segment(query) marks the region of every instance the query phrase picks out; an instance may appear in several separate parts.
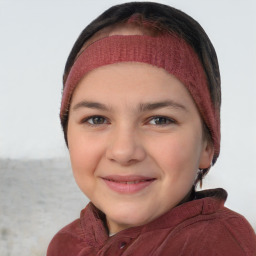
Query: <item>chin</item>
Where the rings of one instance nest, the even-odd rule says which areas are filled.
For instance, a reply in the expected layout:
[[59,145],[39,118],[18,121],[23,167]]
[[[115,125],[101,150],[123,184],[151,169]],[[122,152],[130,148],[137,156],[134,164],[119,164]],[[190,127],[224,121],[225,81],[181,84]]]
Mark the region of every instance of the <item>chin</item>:
[[120,225],[120,231],[127,228],[131,227],[140,226],[149,222],[158,216],[150,215],[150,211],[146,210],[150,208],[151,207],[138,207],[135,205],[132,206],[128,204],[129,205],[124,205],[120,206],[116,205],[116,206],[106,210],[107,211],[102,210],[104,211],[106,215],[108,220],[110,220],[114,223],[116,223],[119,227]]

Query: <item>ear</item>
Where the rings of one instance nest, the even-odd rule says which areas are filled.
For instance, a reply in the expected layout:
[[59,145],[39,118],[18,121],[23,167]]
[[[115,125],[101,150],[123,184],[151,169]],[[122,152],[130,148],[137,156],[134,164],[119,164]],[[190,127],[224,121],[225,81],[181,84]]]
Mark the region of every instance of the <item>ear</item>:
[[212,143],[207,140],[204,140],[202,145],[202,149],[201,154],[199,165],[199,169],[205,169],[210,167],[211,165],[214,153],[214,148]]

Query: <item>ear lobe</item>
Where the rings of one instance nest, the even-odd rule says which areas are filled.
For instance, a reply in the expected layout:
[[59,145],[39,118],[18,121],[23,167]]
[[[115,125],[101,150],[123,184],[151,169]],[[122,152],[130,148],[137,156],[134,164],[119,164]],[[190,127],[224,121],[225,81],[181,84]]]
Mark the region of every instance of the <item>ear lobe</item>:
[[212,143],[208,141],[204,141],[202,149],[201,156],[199,164],[199,169],[206,169],[210,167],[211,165],[214,153],[214,148]]

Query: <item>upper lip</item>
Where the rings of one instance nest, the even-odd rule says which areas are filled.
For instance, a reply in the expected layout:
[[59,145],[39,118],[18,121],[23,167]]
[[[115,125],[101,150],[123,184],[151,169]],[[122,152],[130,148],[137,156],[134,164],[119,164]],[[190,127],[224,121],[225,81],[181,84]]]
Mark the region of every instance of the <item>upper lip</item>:
[[141,181],[146,181],[153,180],[156,178],[152,177],[137,175],[108,175],[101,178],[107,180],[108,180],[116,182],[124,182]]

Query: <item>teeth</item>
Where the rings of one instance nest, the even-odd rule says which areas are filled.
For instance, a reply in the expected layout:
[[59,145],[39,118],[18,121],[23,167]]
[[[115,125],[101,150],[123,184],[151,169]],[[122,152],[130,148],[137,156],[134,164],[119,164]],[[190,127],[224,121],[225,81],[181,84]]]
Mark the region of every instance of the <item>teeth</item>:
[[126,184],[136,184],[140,181],[128,181],[130,182],[126,182]]
[[120,182],[120,183],[131,184],[137,184],[141,182],[145,182],[145,180],[141,180],[137,181],[129,181],[125,182],[124,180],[124,182]]
[[130,184],[137,184],[141,182],[145,182],[148,180],[144,180],[130,181],[120,181],[110,180],[108,181],[118,182],[116,183]]

